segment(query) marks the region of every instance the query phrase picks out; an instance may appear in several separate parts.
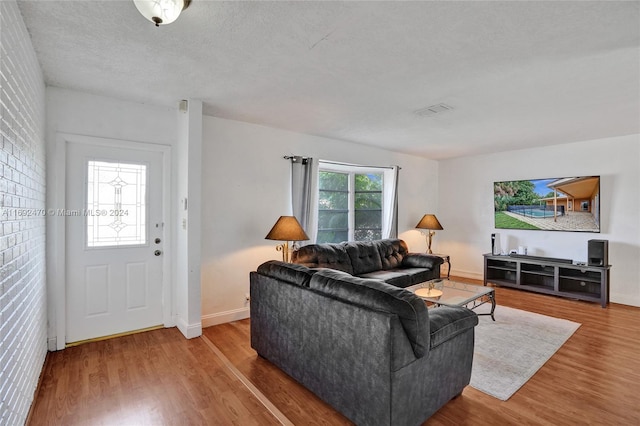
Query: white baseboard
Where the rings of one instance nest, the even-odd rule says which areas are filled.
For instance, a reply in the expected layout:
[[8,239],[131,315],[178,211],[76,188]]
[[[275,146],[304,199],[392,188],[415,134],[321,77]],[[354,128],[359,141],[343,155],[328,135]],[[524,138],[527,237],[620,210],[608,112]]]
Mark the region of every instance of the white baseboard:
[[201,322],[193,324],[189,324],[182,318],[177,318],[177,327],[181,332],[187,339],[191,339],[202,335],[202,324]]
[[614,292],[610,292],[610,303],[617,303],[636,307],[640,307],[640,298],[636,297],[630,297],[626,294],[619,294]]
[[250,317],[250,311],[249,307],[245,307],[238,309],[216,313],[203,316],[201,320],[204,328],[216,325],[230,322],[248,318]]
[[57,339],[56,337],[52,337],[47,340],[48,351],[52,352],[58,350],[57,345]]
[[453,270],[450,275],[465,278],[472,279],[476,279],[482,281],[484,280],[484,276],[483,273],[472,272],[466,271],[457,270]]

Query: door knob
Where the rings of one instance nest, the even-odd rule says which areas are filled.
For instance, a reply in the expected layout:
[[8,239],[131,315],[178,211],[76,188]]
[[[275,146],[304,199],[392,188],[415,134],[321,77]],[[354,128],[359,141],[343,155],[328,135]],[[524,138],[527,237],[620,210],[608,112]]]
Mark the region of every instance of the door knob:
[[160,256],[162,254],[161,250],[155,250],[154,253],[155,256]]

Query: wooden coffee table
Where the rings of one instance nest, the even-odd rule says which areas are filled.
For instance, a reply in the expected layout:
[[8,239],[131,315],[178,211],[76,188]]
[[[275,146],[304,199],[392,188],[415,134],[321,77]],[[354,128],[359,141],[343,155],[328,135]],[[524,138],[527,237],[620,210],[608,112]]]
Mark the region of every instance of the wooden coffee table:
[[445,305],[446,306],[464,306],[470,309],[473,309],[486,303],[491,303],[491,312],[477,315],[490,315],[493,321],[495,321],[494,313],[496,304],[494,288],[490,287],[464,283],[448,280],[436,279],[414,285],[406,288],[408,290],[413,292],[426,301],[431,303],[435,306]]

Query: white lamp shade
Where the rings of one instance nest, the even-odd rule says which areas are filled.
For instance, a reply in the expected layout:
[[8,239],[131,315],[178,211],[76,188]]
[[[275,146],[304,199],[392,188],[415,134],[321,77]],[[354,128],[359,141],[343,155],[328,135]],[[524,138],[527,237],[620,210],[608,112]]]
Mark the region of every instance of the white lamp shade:
[[134,0],[134,4],[141,14],[150,21],[156,23],[156,25],[165,25],[174,22],[179,16],[185,6],[185,0]]

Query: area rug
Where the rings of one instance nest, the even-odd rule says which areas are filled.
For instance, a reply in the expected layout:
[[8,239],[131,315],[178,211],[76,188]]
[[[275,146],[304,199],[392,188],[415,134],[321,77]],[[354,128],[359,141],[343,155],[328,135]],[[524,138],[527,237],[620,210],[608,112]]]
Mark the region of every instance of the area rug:
[[[569,338],[580,327],[579,323],[497,305],[495,312],[495,322],[488,316],[479,316],[479,324],[475,330],[475,343],[472,373],[470,386],[504,401],[508,399],[534,375]],[[488,305],[478,307],[478,313],[484,312]]]

